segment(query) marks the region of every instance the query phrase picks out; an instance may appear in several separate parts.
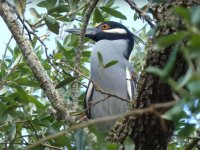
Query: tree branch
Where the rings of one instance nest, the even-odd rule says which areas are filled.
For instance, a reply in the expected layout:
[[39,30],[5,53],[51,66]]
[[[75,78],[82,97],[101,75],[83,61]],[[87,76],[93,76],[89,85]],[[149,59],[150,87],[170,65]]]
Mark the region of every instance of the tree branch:
[[13,37],[14,36],[11,36],[7,44],[6,45],[6,49],[5,47],[4,53],[2,57],[2,59],[0,65],[0,70],[2,70],[2,65],[6,56],[7,51]]
[[146,14],[146,13],[139,8],[137,6],[134,1],[129,0],[125,0],[130,6],[130,7],[138,13],[140,17],[146,21],[151,27],[152,29],[154,26],[155,25],[151,22],[155,22],[155,20],[154,20],[147,15]]
[[130,100],[116,95],[103,90],[99,85],[98,87],[98,83],[97,85],[94,81],[92,81],[85,75],[78,70],[74,68],[69,65],[68,66],[65,62],[61,62],[61,64],[65,66],[70,68],[72,70],[77,74],[79,75],[77,76],[83,76],[84,77],[93,83],[95,87],[95,90],[102,93],[102,94],[106,94],[106,95],[114,97],[119,99],[123,101],[129,102]]
[[42,144],[44,142],[48,140],[51,140],[63,135],[69,132],[82,128],[98,123],[114,120],[118,119],[122,117],[126,117],[134,115],[135,116],[144,115],[142,114],[149,113],[157,113],[158,108],[159,109],[162,109],[171,107],[175,104],[174,100],[173,102],[169,102],[157,104],[153,104],[146,108],[140,109],[131,110],[123,114],[112,116],[105,117],[87,121],[88,122],[82,122],[75,125],[73,125],[67,129],[64,130],[53,135],[50,135],[46,137],[41,139],[35,143],[29,146],[25,147],[25,150],[27,150],[35,147]]
[[[79,41],[76,52],[75,60],[74,69],[79,70],[80,68],[80,63],[82,54],[82,50],[84,43],[84,39],[87,26],[91,15],[93,11],[99,0],[92,0],[89,5],[88,9],[87,9],[83,18],[83,26],[80,34]],[[79,86],[78,82],[79,78],[79,73],[78,75],[75,71],[74,76],[77,76],[77,78],[74,82],[72,86],[72,98],[75,103],[77,103],[78,99]]]
[[4,0],[0,0],[0,14],[7,25],[15,40],[19,46],[26,61],[35,76],[40,84],[41,87],[44,91],[46,95],[50,101],[54,108],[57,112],[57,117],[64,119],[69,119],[68,117],[68,113],[67,109],[70,109],[64,101],[59,95],[57,91],[55,89],[52,81],[43,67],[36,55],[33,51],[32,47],[30,43],[27,39],[25,39],[21,30],[21,27],[15,16],[11,11],[7,4]]

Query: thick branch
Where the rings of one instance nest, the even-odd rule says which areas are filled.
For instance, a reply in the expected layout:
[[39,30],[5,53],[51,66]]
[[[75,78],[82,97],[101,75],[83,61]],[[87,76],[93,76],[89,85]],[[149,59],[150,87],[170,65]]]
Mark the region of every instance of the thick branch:
[[48,140],[51,140],[63,135],[69,132],[82,128],[98,123],[114,120],[119,119],[117,118],[132,116],[130,115],[138,116],[142,115],[146,113],[153,113],[157,114],[157,111],[161,109],[165,109],[171,107],[176,103],[174,102],[168,102],[166,103],[154,104],[148,107],[143,109],[139,109],[131,110],[123,114],[112,116],[105,117],[101,118],[93,119],[95,120],[90,120],[86,122],[79,123],[70,127],[69,128],[57,133],[53,135],[50,135],[46,137],[41,139],[35,143],[31,145],[26,147],[27,150],[35,147],[39,145]]
[[32,47],[29,41],[24,37],[22,32],[21,30],[22,28],[17,20],[17,19],[10,9],[7,4],[4,0],[0,0],[0,14],[7,25],[9,29],[17,43],[20,48],[27,63],[31,69],[33,73],[37,79],[45,93],[48,98],[56,111],[57,111],[57,115],[59,118],[66,119],[68,115],[67,112],[66,108],[67,108],[65,103],[63,99],[60,97],[58,93],[55,89],[52,81],[45,70],[44,69],[39,60],[34,52]]

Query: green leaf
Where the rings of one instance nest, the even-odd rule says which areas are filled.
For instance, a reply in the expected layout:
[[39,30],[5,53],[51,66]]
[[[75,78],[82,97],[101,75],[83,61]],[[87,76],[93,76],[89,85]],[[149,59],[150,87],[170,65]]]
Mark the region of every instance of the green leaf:
[[32,47],[35,48],[37,41],[38,40],[36,36],[34,36],[32,42]]
[[85,94],[87,93],[83,92],[84,93],[80,94],[78,99],[82,101],[78,101],[81,102],[82,105],[82,102],[85,98]]
[[200,81],[193,81],[189,83],[188,84],[187,86],[191,93],[192,94],[194,94],[200,96],[200,87],[199,89],[200,85]]
[[47,0],[47,8],[48,10],[54,8],[56,6],[57,0]]
[[168,150],[183,150],[183,147],[179,146],[180,147],[177,147],[177,143],[172,142],[168,144]]
[[101,53],[99,51],[97,52],[98,56],[99,65],[102,69],[104,66],[103,61],[103,57]]
[[191,23],[196,26],[199,27],[200,27],[200,16],[199,18],[200,14],[200,6],[197,6],[192,8],[191,17]]
[[28,97],[28,101],[34,104],[35,104],[36,107],[41,109],[44,108],[44,105],[34,97],[30,95],[26,96]]
[[191,50],[195,51],[195,50],[199,51],[200,45],[199,38],[200,40],[200,34],[192,34],[192,37],[189,43],[188,42],[188,46],[192,49]]
[[114,60],[112,61],[111,61],[104,65],[104,68],[107,68],[112,66],[118,63],[118,61]]
[[18,78],[15,80],[15,84],[16,83],[19,85],[27,86],[34,87],[39,87],[39,84],[37,80],[32,80],[26,77],[21,77],[23,78]]
[[179,90],[180,88],[185,86],[191,78],[193,73],[193,68],[191,67],[189,67],[187,71],[180,81],[178,85]]
[[5,109],[6,110],[1,111],[1,114],[4,115],[12,113],[14,111],[16,110],[14,109],[18,108],[18,105],[17,104],[14,104],[10,105],[6,107],[4,105]]
[[57,53],[53,55],[53,57],[55,60],[59,60],[63,58],[63,57],[62,53]]
[[60,29],[59,24],[56,20],[57,19],[47,16],[46,15],[45,22],[49,30],[57,34],[59,33],[59,27]]
[[38,3],[37,6],[40,7],[46,8],[47,4],[48,4],[47,1],[42,1]]
[[193,132],[194,134],[195,128],[195,124],[184,124],[186,125],[182,128],[180,130],[177,135],[177,137],[181,139],[185,139],[189,137]]
[[101,13],[99,9],[97,7],[94,12],[93,18],[93,22],[96,23],[104,22],[105,21],[104,18]]
[[100,7],[101,10],[117,18],[124,19],[122,20],[127,20],[126,16],[124,15],[120,12],[114,9],[108,7],[102,6],[104,7]]
[[[63,59],[65,57],[67,59],[72,60],[70,59],[74,58],[75,55],[74,48],[69,46],[65,47],[60,43],[58,42],[60,41],[56,41],[57,51],[58,49],[60,53],[61,52],[63,56]],[[67,45],[69,45],[68,43]]]
[[48,10],[54,8],[56,6],[57,0],[45,0],[41,2],[36,5],[43,8],[46,8]]
[[75,10],[77,10],[77,6],[78,6],[80,1],[78,0],[68,0],[69,5],[71,13],[72,12]]
[[11,68],[13,68],[17,66],[21,60],[22,58],[22,54],[18,54],[17,58],[15,60],[10,67]]
[[6,93],[8,89],[6,88],[8,87],[4,87],[0,89],[0,96]]
[[115,143],[110,143],[108,144],[107,145],[107,150],[115,150],[119,149],[118,145]]
[[70,141],[70,137],[65,135],[62,135],[53,139],[53,143],[51,143],[55,145],[53,146],[62,146],[62,147],[67,145],[67,149],[71,150],[70,149],[71,143],[68,141]]
[[177,54],[179,50],[180,43],[177,43],[174,48],[170,55],[168,60],[164,68],[165,69],[160,69],[156,67],[151,66],[146,69],[147,72],[152,73],[157,75],[163,80],[164,80],[170,76],[168,75],[170,75],[175,63]]
[[130,137],[126,137],[123,143],[124,147],[124,150],[134,150],[135,148],[135,146],[131,138]]
[[28,95],[23,89],[23,88],[17,85],[16,86],[17,92],[13,94],[15,96],[15,100],[24,104],[28,104]]
[[11,140],[11,141],[15,138],[16,134],[16,125],[17,124],[13,123],[10,128],[9,131],[9,140]]
[[172,34],[158,38],[157,41],[158,46],[161,47],[167,47],[175,43],[184,39],[187,35],[187,33],[185,32],[179,32]]
[[138,13],[134,13],[134,21],[136,21],[139,17],[138,18]]
[[174,7],[175,12],[178,14],[182,17],[188,22],[190,21],[190,14],[189,9],[181,7]]
[[[53,7],[53,8],[48,10],[48,14],[51,14],[57,12],[55,13],[59,13],[68,12],[69,11],[67,5],[60,5],[62,6]],[[66,16],[65,15],[65,17],[66,17]]]
[[56,88],[57,89],[66,85],[67,84],[68,84],[76,79],[76,77],[68,77],[66,78],[57,85]]
[[171,53],[167,62],[163,71],[165,72],[166,77],[170,75],[172,71],[175,64],[176,59],[177,55],[177,54],[179,51],[180,43],[176,43],[175,47],[174,47],[172,52]]
[[170,109],[164,114],[163,113],[162,118],[169,120],[173,120],[173,121],[177,122],[181,119],[179,118],[183,118],[187,116],[186,115],[184,111],[183,110],[184,102],[185,104],[184,100],[181,100],[177,102],[175,106],[174,106]]
[[31,14],[32,15],[36,18],[41,18],[41,16],[37,11],[35,8],[30,8],[29,10]]
[[91,51],[83,51],[82,54],[83,57],[90,57],[91,53]]
[[156,67],[151,66],[149,67],[145,70],[149,73],[151,73],[157,75],[161,78],[164,78],[165,74],[164,74],[163,70]]
[[26,5],[26,0],[14,0],[14,3],[17,10],[20,16],[24,16],[23,15],[25,11]]

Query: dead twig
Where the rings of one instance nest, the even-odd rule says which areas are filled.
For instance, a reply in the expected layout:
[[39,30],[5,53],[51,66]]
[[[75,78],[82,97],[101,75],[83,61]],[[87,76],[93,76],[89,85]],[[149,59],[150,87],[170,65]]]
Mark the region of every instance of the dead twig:
[[69,111],[67,111],[73,109],[69,107],[58,93],[53,84],[53,82],[43,67],[37,56],[33,50],[33,49],[30,43],[24,36],[22,31],[21,30],[22,28],[17,19],[8,6],[6,1],[0,1],[0,14],[3,19],[7,25],[13,36],[16,42],[19,46],[26,61],[28,65],[37,79],[49,100],[54,108],[57,112],[57,117],[63,119],[72,119],[70,118],[69,117]]
[[155,20],[154,20],[147,15],[144,11],[137,7],[137,6],[134,1],[129,0],[125,0],[130,6],[130,7],[138,13],[140,17],[146,21],[151,27],[152,29],[155,25],[151,22],[155,22]]
[[[79,40],[79,41],[76,52],[75,60],[74,69],[79,70],[80,68],[80,63],[82,54],[82,50],[84,43],[84,39],[87,26],[89,22],[90,17],[93,11],[99,0],[92,0],[91,2],[90,0],[89,6],[84,15],[83,20],[83,24],[80,35]],[[75,73],[74,72],[74,76],[77,76],[77,78],[74,82],[72,86],[72,98],[75,103],[77,103],[78,99],[79,86],[78,82],[79,78],[79,74]]]
[[154,110],[157,111],[157,109],[169,108],[174,105],[175,105],[175,101],[173,101],[171,102],[161,103],[157,104],[153,104],[146,108],[140,109],[131,110],[126,113],[118,115],[105,117],[87,121],[88,122],[82,122],[75,125],[73,125],[67,129],[64,130],[53,135],[50,135],[46,137],[41,139],[35,143],[29,146],[25,147],[25,150],[27,150],[35,147],[42,144],[44,142],[48,140],[51,140],[63,135],[69,132],[82,128],[98,123],[114,120],[118,119],[122,117],[126,117],[132,115],[143,115],[145,113],[154,113],[153,109]]

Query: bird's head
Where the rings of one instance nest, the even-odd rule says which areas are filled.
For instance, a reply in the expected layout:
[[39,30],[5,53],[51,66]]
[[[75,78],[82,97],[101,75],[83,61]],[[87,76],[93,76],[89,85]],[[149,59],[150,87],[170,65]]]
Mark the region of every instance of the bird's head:
[[[95,41],[103,40],[104,39],[111,40],[124,39],[133,40],[133,37],[131,32],[123,25],[119,23],[111,21],[109,21],[101,23],[94,28],[90,28],[86,29],[86,31],[85,36]],[[65,30],[65,31],[70,33],[79,35],[81,33],[81,29],[75,28],[71,29],[69,29]]]

